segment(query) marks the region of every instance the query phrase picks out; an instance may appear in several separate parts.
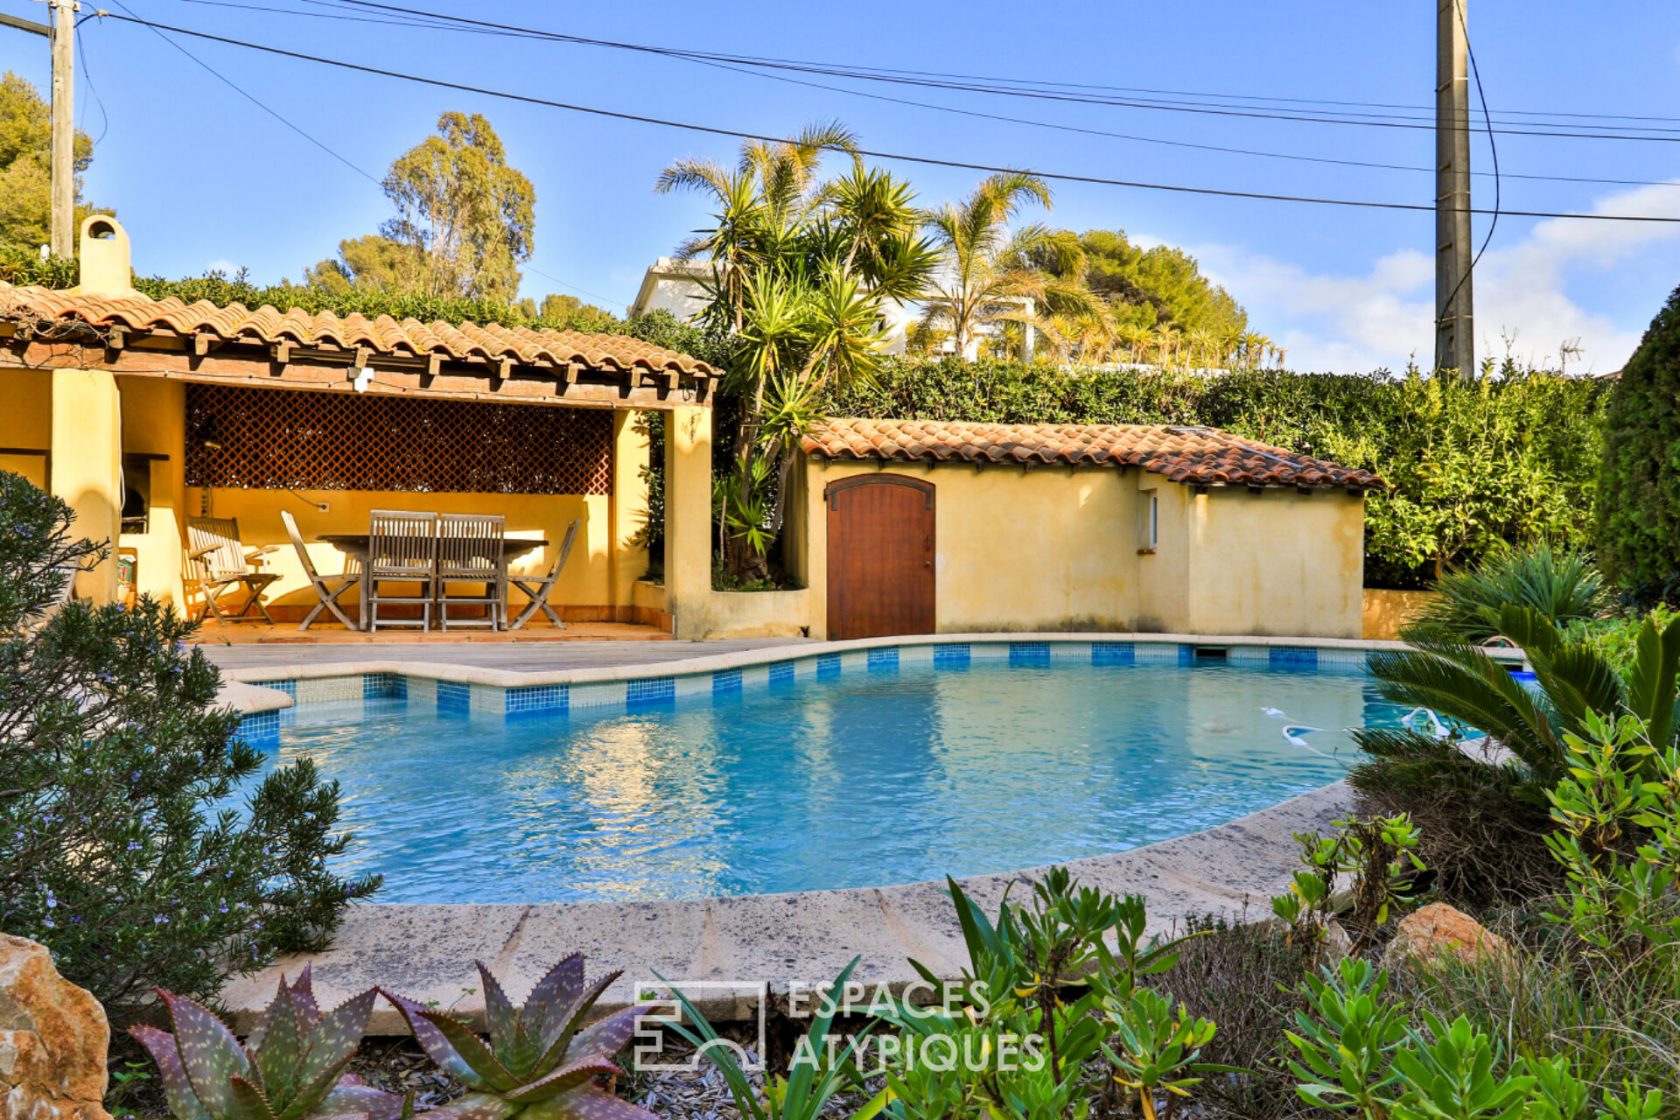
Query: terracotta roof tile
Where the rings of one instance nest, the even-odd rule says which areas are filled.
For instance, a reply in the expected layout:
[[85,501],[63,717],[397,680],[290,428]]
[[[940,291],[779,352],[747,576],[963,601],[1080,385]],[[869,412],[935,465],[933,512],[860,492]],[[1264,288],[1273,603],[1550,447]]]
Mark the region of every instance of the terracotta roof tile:
[[399,322],[387,314],[371,319],[358,313],[341,317],[330,311],[311,313],[294,308],[283,312],[269,305],[251,310],[237,303],[223,307],[203,300],[189,305],[174,297],[157,301],[142,295],[110,297],[0,283],[0,319],[81,322],[96,326],[122,326],[136,332],[167,330],[184,335],[210,333],[224,340],[266,343],[287,342],[302,346],[365,347],[377,354],[411,357],[437,354],[447,360],[509,359],[519,365],[574,364],[615,372],[636,369],[673,372],[702,379],[719,376],[706,362],[626,336],[472,323],[420,322],[411,318]]
[[1015,425],[962,422],[864,419],[838,419],[817,424],[801,442],[806,453],[828,459],[880,459],[892,461],[949,461],[1134,466],[1185,484],[1371,489],[1383,484],[1376,475],[1207,428],[1147,425]]

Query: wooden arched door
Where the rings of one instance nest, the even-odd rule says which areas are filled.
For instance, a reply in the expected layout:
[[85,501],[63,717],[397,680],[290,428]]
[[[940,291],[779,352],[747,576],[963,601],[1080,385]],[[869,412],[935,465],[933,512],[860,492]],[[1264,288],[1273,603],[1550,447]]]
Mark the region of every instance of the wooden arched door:
[[826,486],[828,635],[832,639],[930,633],[935,631],[935,490],[933,484],[903,476],[884,473],[854,476]]

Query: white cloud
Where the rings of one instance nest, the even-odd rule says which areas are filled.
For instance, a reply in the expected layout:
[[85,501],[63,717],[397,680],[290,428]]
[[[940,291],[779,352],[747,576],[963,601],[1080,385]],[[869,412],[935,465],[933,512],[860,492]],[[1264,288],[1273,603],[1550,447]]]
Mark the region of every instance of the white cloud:
[[230,277],[237,273],[241,266],[224,258],[219,258],[207,263],[206,272],[221,272]]
[[[1497,237],[1474,273],[1478,354],[1554,366],[1560,344],[1578,342],[1581,356],[1570,363],[1572,371],[1618,369],[1632,351],[1657,304],[1607,310],[1584,307],[1569,288],[1603,286],[1612,270],[1650,275],[1663,297],[1674,282],[1672,260],[1661,257],[1661,247],[1680,238],[1680,224],[1543,219],[1535,223],[1514,244]],[[1405,248],[1376,259],[1363,274],[1319,274],[1235,245],[1217,244],[1191,248],[1209,275],[1243,301],[1257,327],[1270,332],[1288,351],[1292,369],[1346,372],[1404,366],[1413,356],[1427,366],[1433,351],[1433,259],[1426,253]],[[1680,187],[1661,185],[1620,192],[1599,201],[1592,212],[1680,216]]]

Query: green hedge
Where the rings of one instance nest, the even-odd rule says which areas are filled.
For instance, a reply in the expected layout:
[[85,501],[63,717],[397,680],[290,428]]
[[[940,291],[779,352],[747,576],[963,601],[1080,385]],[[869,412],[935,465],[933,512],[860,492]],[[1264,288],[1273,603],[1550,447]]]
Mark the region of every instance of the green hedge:
[[1535,540],[1590,551],[1604,392],[1600,381],[1517,371],[1471,383],[1422,376],[1298,374],[1281,371],[1250,371],[1211,376],[1155,371],[1092,371],[949,358],[892,360],[877,380],[831,393],[829,415],[1010,422],[1203,424],[1379,473],[1390,486],[1368,499],[1366,581],[1373,586],[1418,587],[1448,567],[1470,563],[1507,543]]

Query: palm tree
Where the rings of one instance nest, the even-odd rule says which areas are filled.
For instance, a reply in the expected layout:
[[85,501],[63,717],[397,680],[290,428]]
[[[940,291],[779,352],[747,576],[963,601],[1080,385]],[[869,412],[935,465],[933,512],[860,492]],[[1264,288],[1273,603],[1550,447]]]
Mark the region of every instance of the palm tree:
[[1157,357],[1157,363],[1164,369],[1173,368],[1183,338],[1182,333],[1176,326],[1169,323],[1157,325],[1152,332],[1152,345]]
[[[1675,745],[1677,680],[1680,676],[1680,619],[1660,628],[1648,617],[1637,638],[1637,655],[1624,678],[1590,641],[1569,641],[1556,621],[1535,607],[1506,603],[1497,613],[1498,632],[1520,647],[1535,670],[1537,689],[1527,688],[1481,648],[1446,636],[1416,636],[1411,650],[1371,654],[1370,668],[1382,696],[1397,703],[1434,712],[1463,728],[1476,728],[1509,753],[1524,795],[1538,803],[1563,775],[1568,761],[1564,735],[1587,735],[1586,720],[1593,715],[1634,715],[1644,721],[1649,741],[1660,751]],[[1473,761],[1454,744],[1417,731],[1362,729],[1354,737],[1375,761],[1361,764],[1354,773],[1355,785],[1368,785],[1379,775],[1397,773],[1424,789],[1435,773],[1443,779]]]
[[[709,316],[738,342],[727,385],[744,403],[734,445],[738,470],[716,488],[726,563],[739,575],[763,576],[767,546],[780,532],[794,445],[815,418],[822,392],[829,383],[869,374],[880,353],[886,302],[919,296],[939,255],[920,233],[922,218],[907,183],[862,165],[852,132],[832,123],[809,127],[789,142],[746,142],[734,170],[706,160],[682,160],[664,169],[655,185],[657,190],[698,189],[713,197],[715,225],[678,248],[683,259],[705,259],[711,266]],[[823,154],[831,150],[851,155],[849,172],[827,183],[819,179]]]
[[1122,324],[1117,327],[1117,345],[1127,353],[1128,359],[1131,363],[1142,363],[1148,357],[1153,346],[1153,331],[1148,327],[1138,324]]
[[733,170],[708,159],[681,159],[662,169],[654,188],[661,193],[688,189],[712,195],[716,225],[678,246],[679,260],[705,259],[711,266],[711,312],[737,334],[742,330],[746,287],[753,272],[784,255],[792,238],[807,225],[821,202],[815,183],[823,155],[832,150],[856,155],[856,136],[835,121],[806,127],[793,139],[780,142],[750,141],[744,144]]
[[935,246],[944,252],[945,270],[930,283],[921,322],[924,330],[947,329],[958,353],[972,358],[977,348],[978,334],[987,325],[1012,323],[1041,332],[1055,349],[1066,345],[1050,316],[1092,309],[1096,302],[1083,283],[1083,256],[1078,259],[1078,279],[1060,277],[1040,266],[1053,258],[1072,271],[1066,234],[1034,224],[1009,233],[1008,221],[1027,205],[1051,206],[1051,192],[1041,177],[1015,172],[996,174],[984,180],[968,198],[957,204],[947,204],[927,215],[926,223]]
[[1265,335],[1257,332],[1245,332],[1238,337],[1238,348],[1244,368],[1259,368],[1272,345],[1271,339]]

